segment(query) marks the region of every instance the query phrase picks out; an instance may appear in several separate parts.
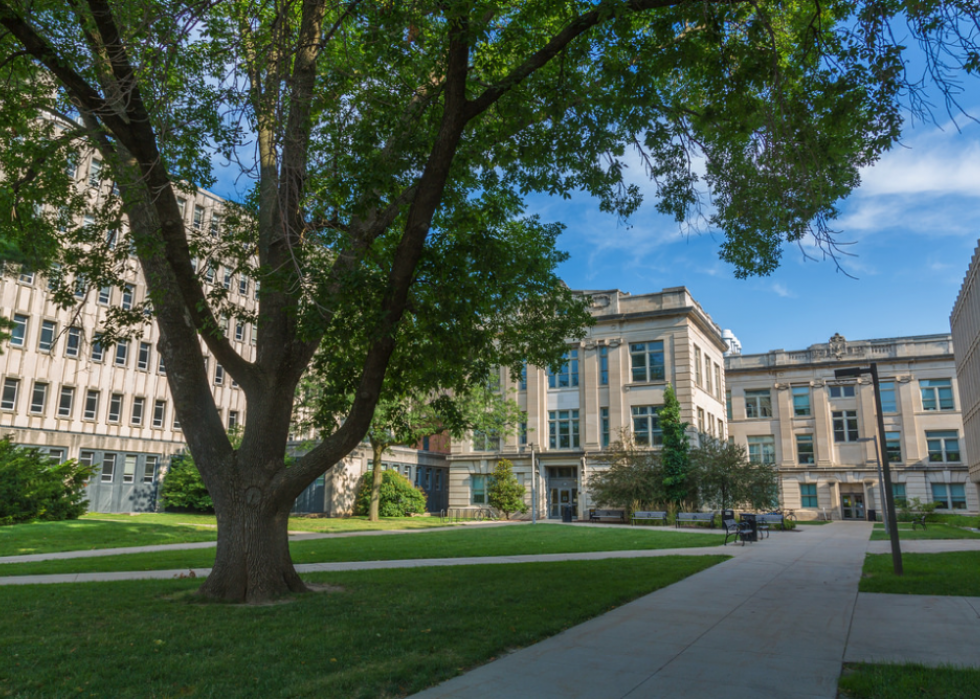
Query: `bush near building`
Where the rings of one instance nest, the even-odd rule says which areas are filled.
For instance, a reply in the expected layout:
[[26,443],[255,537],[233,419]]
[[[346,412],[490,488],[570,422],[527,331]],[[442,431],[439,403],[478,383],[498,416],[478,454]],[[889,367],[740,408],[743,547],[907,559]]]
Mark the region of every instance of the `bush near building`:
[[60,464],[53,463],[49,456],[38,449],[17,447],[8,437],[0,439],[0,524],[7,525],[36,520],[56,520],[75,519],[86,512],[88,502],[84,497],[85,482],[94,472],[93,467],[79,465],[74,459]]
[[173,458],[162,483],[161,490],[161,498],[166,509],[189,510],[197,512],[214,512],[214,506],[213,501],[194,462],[193,458],[188,451],[184,455]]
[[[392,470],[383,471],[380,493],[379,513],[381,517],[401,517],[426,511],[427,498],[424,492],[412,485],[410,481],[402,475]],[[367,472],[362,479],[355,506],[355,515],[365,516],[369,513],[372,487],[372,472]]]

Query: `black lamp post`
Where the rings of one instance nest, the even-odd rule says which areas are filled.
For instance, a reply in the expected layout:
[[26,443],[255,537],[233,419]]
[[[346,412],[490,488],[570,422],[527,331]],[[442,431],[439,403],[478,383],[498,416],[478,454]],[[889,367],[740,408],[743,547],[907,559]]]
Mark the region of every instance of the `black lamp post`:
[[903,576],[903,566],[901,554],[890,471],[890,465],[886,443],[877,364],[873,362],[866,368],[857,367],[835,370],[835,379],[856,378],[864,374],[870,374],[872,378],[874,391],[877,419],[878,443],[883,446],[880,450],[880,455],[884,484],[884,491],[883,495],[887,516],[886,526],[889,532],[893,562],[894,574]]

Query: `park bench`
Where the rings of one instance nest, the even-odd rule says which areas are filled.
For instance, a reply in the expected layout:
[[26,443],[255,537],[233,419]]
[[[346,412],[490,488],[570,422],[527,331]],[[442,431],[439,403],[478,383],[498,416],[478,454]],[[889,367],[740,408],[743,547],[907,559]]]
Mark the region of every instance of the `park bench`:
[[663,511],[635,511],[631,518],[631,524],[635,525],[637,521],[657,521],[667,525],[667,512]]
[[707,522],[713,529],[714,525],[714,513],[707,513],[702,512],[698,513],[677,513],[675,519],[675,525],[678,529],[682,523],[690,523]]
[[748,526],[746,522],[739,523],[732,519],[724,519],[722,523],[725,534],[724,545],[727,545],[728,538],[732,537],[734,542],[741,541],[744,547],[747,538]]
[[926,513],[921,515],[917,515],[913,517],[912,524],[912,529],[914,532],[917,526],[921,526],[925,531],[926,527]]
[[590,509],[589,514],[589,522],[599,522],[605,519],[615,519],[625,524],[625,510]]
[[780,525],[781,529],[785,531],[785,515],[772,513],[773,514],[761,514],[756,516],[757,530],[760,531],[765,531],[767,536],[770,529],[770,525]]

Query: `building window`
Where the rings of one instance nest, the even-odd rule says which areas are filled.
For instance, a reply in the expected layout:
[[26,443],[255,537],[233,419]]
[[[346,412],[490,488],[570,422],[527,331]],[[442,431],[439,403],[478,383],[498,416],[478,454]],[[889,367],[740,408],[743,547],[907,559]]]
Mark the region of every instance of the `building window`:
[[63,417],[70,418],[72,414],[74,401],[75,388],[66,386],[63,386],[60,393],[58,409],[58,416]]
[[[487,476],[483,475],[471,475],[471,504],[486,504],[486,484]],[[422,469],[417,469],[416,480],[418,480],[418,471]]]
[[549,446],[553,449],[579,448],[579,410],[559,410],[557,411],[549,411]]
[[178,418],[177,412],[175,409],[172,425],[172,429],[179,432],[182,428],[180,422]]
[[798,463],[802,465],[811,464],[815,464],[814,451],[814,442],[812,434],[798,434],[796,437],[796,442],[798,459]]
[[248,277],[243,274],[239,276],[238,286],[238,290],[240,295],[247,295],[248,291]]
[[111,483],[113,479],[116,460],[116,454],[112,453],[105,453],[103,457],[103,463],[100,481],[104,483]]
[[221,364],[216,364],[215,372],[214,385],[222,385],[224,380],[224,370]]
[[140,342],[138,355],[137,368],[140,370],[147,371],[150,361],[150,354],[151,348],[150,343],[144,342]]
[[733,420],[732,405],[732,395],[730,390],[726,390],[725,397],[727,418],[729,421]]
[[223,276],[223,287],[228,290],[230,290],[232,285],[232,272],[230,268],[225,268]]
[[694,350],[695,383],[699,386],[702,386],[701,351],[699,347],[695,346]]
[[795,417],[804,417],[811,416],[811,411],[810,386],[792,386],[792,392],[793,408]]
[[630,350],[632,377],[632,382],[662,381],[665,377],[664,353],[662,341],[643,343],[630,343]]
[[155,480],[155,476],[158,463],[158,457],[154,455],[149,455],[145,457],[143,483],[153,483]]
[[747,438],[748,444],[749,463],[771,465],[775,463],[775,444],[773,435],[766,435],[764,436],[751,436]]
[[[80,451],[78,461],[80,465],[87,467],[92,467],[95,463],[95,452],[87,450]],[[86,482],[86,484],[90,482],[91,476]]]
[[125,366],[128,358],[128,348],[129,340],[119,340],[116,346],[115,355],[115,365],[120,366]]
[[893,498],[896,506],[902,507],[907,505],[907,499],[906,486],[905,484],[893,483],[892,486]]
[[136,467],[138,458],[137,455],[131,454],[127,454],[124,459],[123,483],[133,483],[135,480]]
[[608,385],[609,381],[609,371],[608,367],[609,363],[608,351],[608,347],[604,346],[599,348],[599,381],[600,385]]
[[492,430],[490,431],[474,430],[472,444],[473,451],[497,451],[500,447],[500,441],[499,434]]
[[936,503],[940,509],[965,510],[966,506],[965,486],[961,483],[931,483],[932,501]]
[[204,213],[204,208],[199,205],[195,205],[193,212],[193,227],[198,230],[201,230],[203,227]]
[[154,409],[152,426],[155,428],[163,428],[165,420],[166,405],[166,401],[161,400],[157,400],[154,405]]
[[243,322],[240,321],[236,322],[235,337],[236,341],[240,342],[244,340],[245,330],[245,326]]
[[177,202],[179,212],[182,219],[184,218],[186,209],[186,203],[187,203],[186,199],[178,197]]
[[604,408],[600,408],[601,447],[608,447],[610,443],[610,426],[609,407]]
[[929,457],[929,462],[960,462],[960,452],[958,444],[958,431],[936,431],[934,432],[926,432],[926,438]]
[[101,177],[103,162],[94,158],[90,164],[88,183],[89,187],[99,187],[101,181]]
[[858,426],[857,411],[854,410],[832,411],[832,420],[835,442],[855,442],[858,438]]
[[97,304],[104,306],[109,306],[111,299],[111,286],[104,286],[100,288],[97,298]]
[[85,419],[91,420],[95,420],[97,416],[100,396],[100,391],[89,389],[86,394],[86,401],[83,415]]
[[25,345],[28,321],[28,317],[20,314],[13,315],[13,326],[10,332],[10,346],[15,347],[22,347]]
[[705,365],[705,389],[708,394],[713,394],[712,378],[711,373],[711,363],[708,357],[706,356],[704,357]]
[[[251,346],[256,346],[257,342],[257,327],[255,323],[250,323],[250,342]],[[526,364],[525,367],[525,375],[524,386],[526,389]]]
[[818,507],[817,490],[816,484],[806,484],[800,483],[801,507],[808,508],[814,508]]
[[895,464],[902,463],[901,436],[901,432],[885,432],[885,449],[889,462]]
[[93,338],[91,357],[91,361],[102,363],[104,356],[104,348],[101,339],[102,337],[100,333],[96,333]]
[[19,276],[19,281],[24,284],[29,285],[33,285],[35,274],[34,272],[27,269],[27,268],[23,268]]
[[722,385],[721,376],[720,366],[716,363],[714,365],[715,391],[716,398],[721,398]]
[[134,397],[131,414],[131,423],[134,425],[142,425],[145,401],[145,399],[141,397]]
[[[523,361],[521,369],[519,379],[519,390],[527,390],[527,362]],[[254,332],[253,337],[254,339]]]
[[128,284],[124,286],[122,295],[121,306],[123,310],[131,310],[134,299],[134,287]]
[[559,371],[553,373],[550,369],[548,370],[549,388],[559,388],[576,387],[579,385],[578,362],[578,350],[570,350],[563,356],[564,362]]
[[632,406],[631,411],[634,439],[637,445],[650,446],[659,446],[663,444],[663,433],[659,421],[659,413],[662,406]]
[[121,394],[111,394],[107,420],[108,422],[115,423],[119,422],[121,418],[123,395]]
[[699,407],[697,410],[697,430],[702,433],[707,431],[705,412],[704,409]]
[[951,381],[950,379],[940,379],[938,380],[920,380],[920,386],[923,406],[923,410],[929,411],[936,410],[955,410]]
[[163,356],[162,357],[162,353],[159,360],[158,369],[158,373],[162,375],[166,375],[166,369]]
[[238,411],[230,410],[228,416],[228,425],[229,429],[235,429],[238,424]]
[[213,283],[215,278],[215,268],[213,263],[208,262],[205,272],[205,281],[208,283]]
[[7,410],[15,410],[20,380],[7,377],[4,381],[2,397],[0,397],[0,409]]
[[209,228],[209,232],[212,237],[216,237],[220,234],[221,217],[213,213],[211,219]]
[[81,329],[76,327],[70,327],[67,333],[65,353],[67,357],[78,357],[80,352],[81,340]]
[[522,418],[519,424],[519,446],[526,446],[528,443],[528,428],[527,413],[526,411],[522,413]]
[[40,352],[51,352],[55,339],[56,333],[56,322],[45,319],[42,323],[38,341],[38,348]]
[[894,381],[882,381],[879,385],[882,410],[883,413],[897,413],[897,405]]
[[33,414],[41,414],[45,411],[48,384],[44,383],[35,382],[33,390],[30,408],[30,412]]
[[764,418],[772,416],[772,407],[770,389],[763,389],[759,390],[745,390],[746,418]]
[[855,397],[855,385],[851,384],[847,385],[833,385],[829,387],[829,394],[831,398],[851,398]]

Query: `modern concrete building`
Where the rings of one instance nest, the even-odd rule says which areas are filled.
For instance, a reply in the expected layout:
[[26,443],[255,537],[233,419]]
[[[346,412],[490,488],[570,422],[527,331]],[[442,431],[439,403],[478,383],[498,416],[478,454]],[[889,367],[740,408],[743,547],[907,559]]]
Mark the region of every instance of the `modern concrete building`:
[[875,402],[870,377],[836,382],[835,369],[878,363],[886,436],[895,497],[940,503],[940,511],[980,511],[976,484],[968,482],[968,451],[963,448],[962,404],[950,335],[938,335],[850,341],[839,335],[805,349],[726,357],[728,419],[731,438],[746,447],[751,459],[774,463],[780,473],[782,506],[796,511],[801,519],[821,517],[865,519],[869,510],[882,510],[874,437],[877,433]]
[[618,290],[580,292],[591,297],[591,311],[596,323],[584,340],[569,344],[565,366],[557,373],[531,366],[516,380],[503,370],[500,376],[502,389],[519,403],[526,417],[518,433],[504,439],[478,433],[472,440],[454,441],[450,458],[450,507],[462,509],[486,507],[487,478],[501,457],[513,461],[515,475],[525,484],[529,506],[533,484],[540,517],[561,517],[561,507],[569,504],[580,518],[591,505],[587,492],[590,474],[606,467],[602,451],[618,438],[620,429],[629,426],[638,442],[656,445],[663,439],[658,417],[667,383],[672,384],[682,407],[682,419],[720,437],[726,436],[724,358],[726,346],[720,329],[684,287],[678,287],[636,297]]
[[975,251],[950,317],[950,323],[955,349],[957,374],[959,381],[966,451],[971,481],[980,488],[980,348],[980,279],[980,245]]

